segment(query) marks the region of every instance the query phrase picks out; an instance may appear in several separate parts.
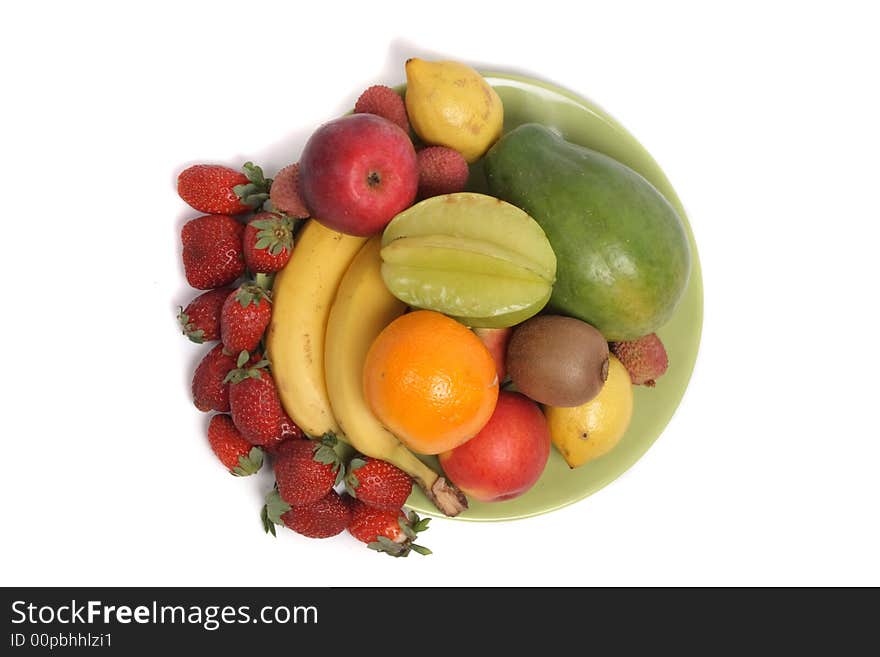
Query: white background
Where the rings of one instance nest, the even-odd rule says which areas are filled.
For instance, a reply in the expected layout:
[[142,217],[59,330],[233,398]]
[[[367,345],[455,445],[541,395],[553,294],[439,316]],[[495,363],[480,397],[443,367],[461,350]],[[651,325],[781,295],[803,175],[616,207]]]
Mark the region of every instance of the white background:
[[[5,9],[0,38],[4,247],[2,418],[2,585],[185,585],[735,585],[880,584],[878,379],[878,262],[880,166],[877,23],[861,3],[696,3],[444,2],[436,3],[139,3],[20,3]],[[370,552],[347,536],[314,542],[285,531],[276,541],[263,535],[257,518],[262,480],[233,480],[214,462],[203,433],[207,418],[192,407],[187,386],[202,349],[187,342],[175,328],[175,307],[190,298],[179,263],[179,227],[194,214],[175,196],[175,175],[190,163],[259,161],[270,174],[296,158],[311,129],[349,108],[361,90],[373,83],[399,84],[408,56],[454,58],[479,66],[540,76],[594,99],[628,127],[661,164],[684,202],[700,249],[706,293],[703,344],[689,391],[663,437],[626,475],[584,502],[542,517],[497,525],[436,520],[424,540],[436,554],[396,561]]]

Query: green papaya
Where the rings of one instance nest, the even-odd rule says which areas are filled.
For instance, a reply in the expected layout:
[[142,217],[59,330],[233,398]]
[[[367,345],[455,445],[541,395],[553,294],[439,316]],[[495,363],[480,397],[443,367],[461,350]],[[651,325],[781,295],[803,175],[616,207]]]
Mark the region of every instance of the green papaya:
[[642,175],[602,153],[568,142],[542,124],[523,124],[503,136],[485,155],[484,168],[490,193],[524,210],[541,225],[557,257],[557,276],[547,309],[586,321],[596,327],[610,341],[634,339],[655,331],[670,318],[687,285],[691,260],[689,244],[682,220],[667,200]]

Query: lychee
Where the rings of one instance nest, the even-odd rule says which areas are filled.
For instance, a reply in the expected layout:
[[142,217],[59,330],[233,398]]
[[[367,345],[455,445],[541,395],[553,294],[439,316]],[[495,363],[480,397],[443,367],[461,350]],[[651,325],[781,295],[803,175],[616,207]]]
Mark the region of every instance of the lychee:
[[459,192],[465,189],[469,174],[468,166],[464,157],[457,151],[451,148],[440,146],[432,146],[420,150],[417,154],[419,177],[418,196],[422,199],[445,194]]
[[364,113],[375,114],[396,124],[409,134],[410,128],[404,101],[398,93],[389,87],[381,85],[374,85],[365,90],[358,99],[354,108],[354,113]]
[[610,348],[613,354],[619,359],[629,372],[633,384],[653,387],[656,379],[664,374],[668,365],[668,357],[663,343],[654,332],[635,340],[610,343]]
[[295,163],[282,168],[275,177],[272,182],[270,190],[270,200],[274,209],[295,218],[308,218],[310,214],[299,192],[299,164]]

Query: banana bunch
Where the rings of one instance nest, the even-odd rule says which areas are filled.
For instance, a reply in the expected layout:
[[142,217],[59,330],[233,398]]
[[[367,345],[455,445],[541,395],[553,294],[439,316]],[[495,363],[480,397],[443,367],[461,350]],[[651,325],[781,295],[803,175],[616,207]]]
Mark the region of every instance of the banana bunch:
[[302,430],[315,437],[331,432],[363,454],[392,463],[410,475],[441,512],[452,517],[468,507],[461,492],[413,454],[375,418],[363,394],[363,364],[372,341],[391,322],[407,308],[388,291],[381,277],[380,237],[366,238],[350,236],[329,229],[310,219],[300,233],[290,261],[276,277],[273,288],[273,313],[266,340],[268,354],[279,394],[286,411]]

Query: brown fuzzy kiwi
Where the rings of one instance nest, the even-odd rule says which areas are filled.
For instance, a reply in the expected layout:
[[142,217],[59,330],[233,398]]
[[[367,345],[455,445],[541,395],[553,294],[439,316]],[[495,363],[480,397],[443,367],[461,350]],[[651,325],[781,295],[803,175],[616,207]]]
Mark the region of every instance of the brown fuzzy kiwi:
[[600,392],[608,375],[609,355],[608,344],[600,332],[591,325],[573,318],[556,315],[542,315],[530,319],[517,327],[511,337],[507,354],[508,374],[519,391],[540,403],[552,406],[567,407],[579,406],[591,400]]

